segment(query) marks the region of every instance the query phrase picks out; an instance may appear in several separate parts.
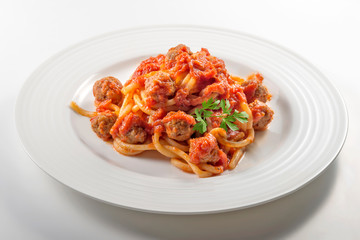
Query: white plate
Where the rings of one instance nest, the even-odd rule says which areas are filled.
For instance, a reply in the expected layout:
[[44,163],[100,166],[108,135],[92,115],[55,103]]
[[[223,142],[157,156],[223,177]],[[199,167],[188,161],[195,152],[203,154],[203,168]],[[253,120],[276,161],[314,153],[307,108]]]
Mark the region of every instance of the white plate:
[[[256,37],[234,31],[193,26],[159,26],[119,31],[96,37],[66,49],[43,63],[29,78],[24,85],[19,95],[16,106],[16,127],[26,150],[37,165],[50,175],[64,184],[80,192],[99,200],[112,204],[137,210],[178,214],[216,212],[249,207],[281,197],[296,190],[314,178],[324,170],[338,154],[346,138],[348,118],[344,103],[340,95],[327,78],[309,63],[295,54],[277,45]],[[194,175],[185,173],[172,166],[169,161],[156,152],[146,153],[137,157],[126,157],[118,154],[92,132],[88,119],[75,114],[68,106],[71,100],[75,100],[79,105],[88,109],[93,109],[92,84],[99,78],[110,75],[117,77],[123,82],[127,80],[141,60],[167,51],[171,47],[183,42],[194,51],[198,51],[202,47],[208,48],[211,54],[224,60],[230,73],[244,77],[254,71],[260,71],[265,77],[264,82],[274,96],[270,104],[275,112],[274,120],[268,130],[257,134],[255,140],[236,169],[215,177],[200,179]]]

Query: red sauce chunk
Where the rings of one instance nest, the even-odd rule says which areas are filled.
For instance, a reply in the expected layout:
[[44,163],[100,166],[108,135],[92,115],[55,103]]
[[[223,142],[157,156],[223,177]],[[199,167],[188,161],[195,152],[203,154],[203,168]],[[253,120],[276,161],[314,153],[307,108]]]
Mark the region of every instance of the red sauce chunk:
[[211,111],[214,113],[211,115],[215,117],[210,117],[209,119],[210,123],[208,127],[208,131],[210,131],[214,128],[216,128],[220,127],[221,122],[222,120],[222,118],[218,117],[215,116],[219,116],[223,114],[221,109],[216,111]]
[[212,78],[214,78],[217,73],[217,71],[212,61],[213,59],[214,58],[210,58],[210,54],[207,49],[203,48],[198,52],[192,55],[192,60],[190,66],[190,72],[191,76],[198,80],[200,83],[208,80]]
[[125,87],[131,83],[137,83],[142,86],[144,85],[144,79],[140,76],[143,76],[154,71],[156,71],[160,70],[161,66],[164,64],[165,56],[161,54],[160,54],[156,57],[151,57],[141,62],[139,66],[137,67],[130,80],[129,80],[125,83]]
[[230,103],[232,109],[235,109],[240,110],[241,108],[241,103],[247,101],[246,96],[243,91],[243,89],[240,85],[236,84],[234,84],[229,87],[229,95],[228,99]]
[[155,132],[160,133],[164,131],[165,131],[164,128],[162,119],[164,118],[167,112],[166,111],[164,108],[159,108],[159,109],[155,111],[155,113],[150,116],[151,122],[152,122],[149,127],[150,127],[150,131],[152,135]]

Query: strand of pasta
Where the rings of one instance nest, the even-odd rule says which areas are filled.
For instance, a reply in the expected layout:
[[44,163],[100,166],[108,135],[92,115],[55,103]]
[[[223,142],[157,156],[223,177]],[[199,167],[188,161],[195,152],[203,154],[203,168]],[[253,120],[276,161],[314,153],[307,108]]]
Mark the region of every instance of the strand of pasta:
[[75,112],[83,116],[91,118],[92,117],[96,116],[97,114],[97,112],[94,112],[88,111],[80,107],[73,101],[71,101],[70,106]]
[[156,150],[156,149],[153,143],[141,144],[132,144],[126,143],[122,141],[118,138],[115,138],[114,141],[115,142],[121,147],[124,149],[138,150],[142,151],[151,150]]
[[242,148],[240,148],[236,150],[231,159],[229,163],[228,168],[232,170],[233,169],[237,166],[240,160],[243,155],[244,152]]
[[122,119],[128,114],[131,112],[133,105],[132,103],[128,103],[125,107],[121,109],[119,113],[119,117],[118,118],[122,117],[120,118]]
[[135,104],[132,109],[133,112],[135,113],[140,110],[139,106]]
[[245,102],[241,102],[240,106],[243,111],[245,111],[248,115],[247,129],[249,129],[253,128],[253,118],[252,113],[247,103]]
[[182,161],[182,160],[175,158],[171,158],[170,163],[171,161],[171,164],[180,169],[186,172],[190,173],[194,173],[191,167],[187,163]]
[[118,152],[124,155],[132,156],[133,155],[137,155],[143,152],[143,150],[135,150],[127,148],[123,148],[119,143],[120,139],[119,141],[115,141],[116,139],[114,140],[113,144],[113,148]]
[[172,106],[176,104],[174,97],[173,99],[167,100],[166,105],[167,106]]
[[127,107],[130,102],[131,102],[133,97],[132,94],[127,94],[125,97],[123,102],[119,111],[119,115],[123,110],[123,109]]
[[160,142],[159,140],[160,138],[159,132],[158,134],[156,131],[152,137],[152,140],[157,151],[158,151],[162,154],[170,158],[174,158],[178,156],[172,152],[167,150],[165,147],[165,145],[163,146]]
[[226,132],[224,129],[220,128],[215,128],[210,131],[210,132],[217,140],[217,141],[223,145],[230,147],[239,148],[245,147],[246,146],[253,142],[254,138],[254,129],[252,128],[248,130],[248,134],[247,138],[243,140],[238,142],[232,141],[227,140],[226,137],[227,137]]
[[[190,165],[185,162],[184,162],[181,160],[176,158],[172,158],[171,160],[171,164],[172,164],[176,167],[186,172],[193,173],[194,173],[193,169],[190,166]],[[223,168],[222,166],[213,166],[209,164],[203,163],[199,165],[201,169],[213,174],[218,174],[222,173],[224,169]]]
[[164,139],[169,145],[176,147],[185,152],[189,152],[189,148],[188,144],[187,146],[181,144],[174,140],[169,138],[170,137],[165,136]]
[[219,174],[223,172],[224,170],[223,166],[214,166],[210,164],[203,163],[199,164],[199,165],[201,169],[214,174]]
[[187,85],[190,80],[191,76],[190,78],[190,74],[185,75],[187,76],[182,80],[180,87],[181,85],[181,88],[183,88]]
[[148,115],[150,115],[154,114],[154,111],[145,106],[137,93],[136,92],[133,96],[133,98],[136,104],[141,110],[142,111]]
[[147,97],[145,91],[141,90],[140,92],[140,96],[143,102],[144,102]]
[[112,109],[114,111],[116,115],[119,115],[120,110],[119,106],[116,105],[111,103],[112,104],[109,104],[110,109]]
[[175,81],[176,86],[180,86],[184,80],[189,74],[188,72],[184,72],[180,74],[177,75],[179,76],[176,76]]
[[230,150],[230,147],[223,145],[222,146],[222,151],[226,154],[228,154]]
[[187,88],[189,91],[189,93],[193,93],[197,90],[195,89],[196,83],[196,79],[192,77],[191,77],[188,83],[187,84]]
[[123,87],[121,91],[125,96],[129,94],[129,93],[134,91],[139,88],[139,85],[135,83],[131,83],[128,85]]
[[113,147],[115,150],[116,151],[121,154],[128,156],[132,156],[141,154],[144,151],[137,151],[128,149],[124,149],[121,147],[117,145],[113,145]]
[[212,173],[210,172],[201,170],[199,167],[194,164],[190,162],[190,158],[189,155],[177,148],[172,146],[166,145],[163,147],[165,148],[169,151],[177,155],[186,161],[189,166],[190,166],[194,173],[198,175],[200,177],[208,177],[212,175]]

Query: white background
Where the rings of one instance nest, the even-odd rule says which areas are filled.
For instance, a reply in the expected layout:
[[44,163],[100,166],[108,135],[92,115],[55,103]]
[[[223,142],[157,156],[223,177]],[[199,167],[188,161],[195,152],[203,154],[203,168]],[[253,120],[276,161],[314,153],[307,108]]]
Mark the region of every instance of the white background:
[[[360,1],[349,1],[196,1],[76,1],[72,0],[54,1],[16,1],[0,1],[0,113],[0,239],[279,239],[360,239],[360,145],[359,130],[360,106],[358,98],[360,90],[359,68],[360,64]],[[292,50],[311,62],[329,76],[346,101],[350,119],[349,133],[342,151],[333,163],[315,180],[297,192],[268,204],[244,210],[218,214],[191,216],[178,216],[143,213],[107,205],[88,198],[62,185],[38,168],[26,154],[17,135],[14,122],[14,108],[17,95],[23,83],[35,68],[52,55],[70,45],[99,34],[126,28],[164,23],[169,24],[196,24],[228,28],[256,35],[271,40]]]

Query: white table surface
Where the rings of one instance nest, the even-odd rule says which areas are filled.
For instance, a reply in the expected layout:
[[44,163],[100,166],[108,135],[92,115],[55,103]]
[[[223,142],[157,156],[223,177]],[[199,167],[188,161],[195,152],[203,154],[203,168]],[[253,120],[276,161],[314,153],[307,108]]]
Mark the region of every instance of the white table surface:
[[[0,1],[0,108],[1,112],[0,125],[0,239],[282,239],[360,239],[360,143],[359,132],[360,106],[359,102],[360,82],[360,1],[349,1],[194,1],[77,1],[72,0],[54,1],[28,1]],[[348,137],[342,151],[332,164],[315,180],[295,193],[270,203],[249,209],[217,214],[186,216],[178,216],[144,213],[107,205],[77,193],[53,179],[37,167],[25,152],[17,135],[14,122],[14,108],[17,95],[24,81],[35,68],[52,55],[70,45],[96,35],[125,28],[163,23],[174,24],[195,24],[224,27],[249,33],[271,40],[292,50],[307,59],[329,76],[346,101],[350,119]]]

